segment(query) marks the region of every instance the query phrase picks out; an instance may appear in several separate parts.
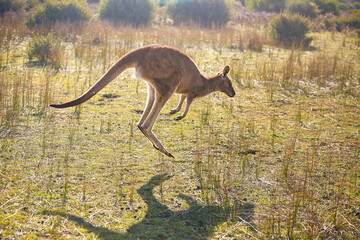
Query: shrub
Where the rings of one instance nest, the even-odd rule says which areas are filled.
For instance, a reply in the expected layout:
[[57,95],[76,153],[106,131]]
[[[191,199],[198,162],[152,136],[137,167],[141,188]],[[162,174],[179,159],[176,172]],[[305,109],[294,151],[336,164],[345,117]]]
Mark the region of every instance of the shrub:
[[304,47],[308,47],[313,39],[305,36],[310,31],[309,21],[305,18],[297,14],[290,16],[282,15],[274,18],[271,24],[271,34],[273,39],[287,47],[295,46],[297,47],[301,46]]
[[319,10],[316,5],[308,0],[296,0],[290,2],[287,7],[289,13],[294,14],[299,14],[305,17],[314,18],[315,18],[318,16],[319,12]]
[[281,12],[286,6],[286,0],[246,0],[245,3],[247,7],[253,10],[259,11],[276,12]]
[[16,11],[20,9],[21,9],[22,5],[23,5],[23,1],[19,0],[0,0],[0,15],[2,15],[6,12],[11,11]]
[[360,29],[360,10],[353,10],[350,15],[338,17],[334,19],[325,21],[325,24],[327,28],[330,28],[335,25],[336,29],[339,31],[340,31],[346,27],[348,27],[354,29]]
[[115,22],[121,22],[132,25],[136,26],[147,25],[151,22],[153,16],[154,8],[152,4],[149,0],[105,0],[101,2],[100,11],[100,18],[109,20]]
[[23,7],[24,8],[28,11],[35,7],[39,5],[44,1],[42,0],[24,0],[26,1]]
[[177,0],[152,0],[155,4],[161,7],[168,5],[170,5],[174,4]]
[[48,34],[47,36],[37,36],[33,38],[29,43],[27,48],[27,52],[29,61],[37,64],[42,66],[49,65],[57,69],[61,67],[60,61],[61,63],[61,43],[60,39],[56,37],[52,34]]
[[220,26],[225,25],[229,21],[230,15],[229,7],[225,0],[203,0],[185,1],[178,0],[176,4],[171,5],[167,8],[170,15],[173,19],[175,24],[186,23],[196,23],[203,27]]
[[244,6],[245,6],[245,0],[235,0],[238,1]]
[[69,21],[71,22],[86,21],[90,19],[90,14],[88,9],[80,5],[79,1],[74,1],[58,2],[53,0],[49,0],[40,7],[36,12],[34,16],[27,20],[27,25],[31,28],[37,25],[52,25],[58,21]]
[[321,13],[325,14],[326,13],[332,13],[337,16],[340,14],[339,3],[337,0],[313,0],[314,2],[318,7],[321,12]]

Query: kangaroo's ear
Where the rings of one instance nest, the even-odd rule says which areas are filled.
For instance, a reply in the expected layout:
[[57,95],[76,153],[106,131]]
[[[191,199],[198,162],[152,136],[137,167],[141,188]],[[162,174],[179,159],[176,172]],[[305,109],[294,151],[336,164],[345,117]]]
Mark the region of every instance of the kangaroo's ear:
[[224,77],[227,76],[228,72],[229,74],[230,68],[231,67],[227,66],[223,69],[223,73],[222,74]]

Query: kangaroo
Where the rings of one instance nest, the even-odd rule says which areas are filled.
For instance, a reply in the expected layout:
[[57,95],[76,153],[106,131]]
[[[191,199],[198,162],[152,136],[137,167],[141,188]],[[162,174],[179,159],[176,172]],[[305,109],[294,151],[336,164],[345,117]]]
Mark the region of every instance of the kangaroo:
[[154,148],[170,157],[174,157],[162,144],[152,131],[154,124],[158,117],[162,108],[169,99],[175,93],[180,94],[180,100],[178,105],[175,109],[171,110],[170,114],[174,114],[180,111],[185,99],[187,99],[185,110],[176,120],[180,120],[186,116],[194,99],[200,97],[207,95],[215,91],[219,91],[224,93],[231,97],[236,95],[228,75],[230,67],[226,66],[223,70],[213,77],[208,78],[203,76],[200,72],[194,61],[186,54],[179,50],[169,46],[155,44],[142,47],[131,51],[120,58],[90,89],[77,99],[61,104],[51,104],[50,106],[56,108],[65,108],[81,104],[90,99],[126,69],[131,68],[135,68],[135,75],[146,81],[148,94],[144,111],[137,125],[141,131],[151,142]]

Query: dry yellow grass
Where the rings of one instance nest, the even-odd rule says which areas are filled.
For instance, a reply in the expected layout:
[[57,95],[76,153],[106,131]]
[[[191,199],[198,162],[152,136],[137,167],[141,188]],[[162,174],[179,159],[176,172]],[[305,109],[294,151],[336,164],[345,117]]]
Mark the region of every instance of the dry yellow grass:
[[[16,27],[1,28],[2,40],[1,50],[0,95],[0,192],[0,234],[3,239],[40,238],[165,239],[174,238],[178,239],[311,238],[359,238],[359,160],[360,154],[359,67],[357,38],[352,35],[321,33],[314,34],[313,52],[278,48],[271,45],[265,29],[250,28],[214,30],[166,27],[135,29],[128,27],[113,28],[105,23],[92,23],[77,29],[79,33],[74,35],[72,28],[58,25],[56,34],[63,38],[62,67],[58,70],[27,65],[26,47],[31,38],[17,38]],[[69,100],[82,93],[120,56],[131,49],[154,42],[168,44],[182,49],[193,57],[205,74],[214,74],[227,64],[232,67],[231,77],[236,86],[237,96],[232,100],[218,93],[196,101],[187,118],[179,122],[167,113],[177,104],[178,99],[171,99],[161,115],[155,131],[177,158],[173,161],[163,158],[134,127],[146,98],[145,85],[132,78],[132,72],[128,70],[91,101],[75,109],[53,110],[48,107],[49,102]],[[11,29],[12,36],[4,36],[4,29]],[[252,49],[252,39],[262,47]]]

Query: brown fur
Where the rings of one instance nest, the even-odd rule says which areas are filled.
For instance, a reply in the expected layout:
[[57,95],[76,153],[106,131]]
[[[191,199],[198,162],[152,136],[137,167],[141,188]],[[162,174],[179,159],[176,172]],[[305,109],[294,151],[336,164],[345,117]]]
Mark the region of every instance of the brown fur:
[[230,69],[227,65],[220,74],[219,72],[216,76],[209,78],[203,76],[194,62],[189,56],[177,49],[168,46],[158,45],[149,45],[132,51],[122,57],[101,77],[99,81],[92,86],[88,91],[78,98],[72,101],[62,104],[52,104],[51,107],[60,108],[64,108],[74,106],[83,103],[91,98],[127,68],[135,68],[136,75],[145,80],[148,86],[148,96],[145,109],[138,123],[138,127],[143,133],[152,143],[155,148],[168,156],[173,157],[165,148],[158,139],[152,132],[153,126],[159,115],[161,110],[170,97],[175,93],[181,94],[179,105],[169,113],[173,114],[179,111],[186,98],[187,102],[184,113],[175,120],[179,120],[185,117],[189,109],[192,102],[195,98],[204,96],[215,91],[220,91],[232,97],[236,94],[230,80],[227,76]]

